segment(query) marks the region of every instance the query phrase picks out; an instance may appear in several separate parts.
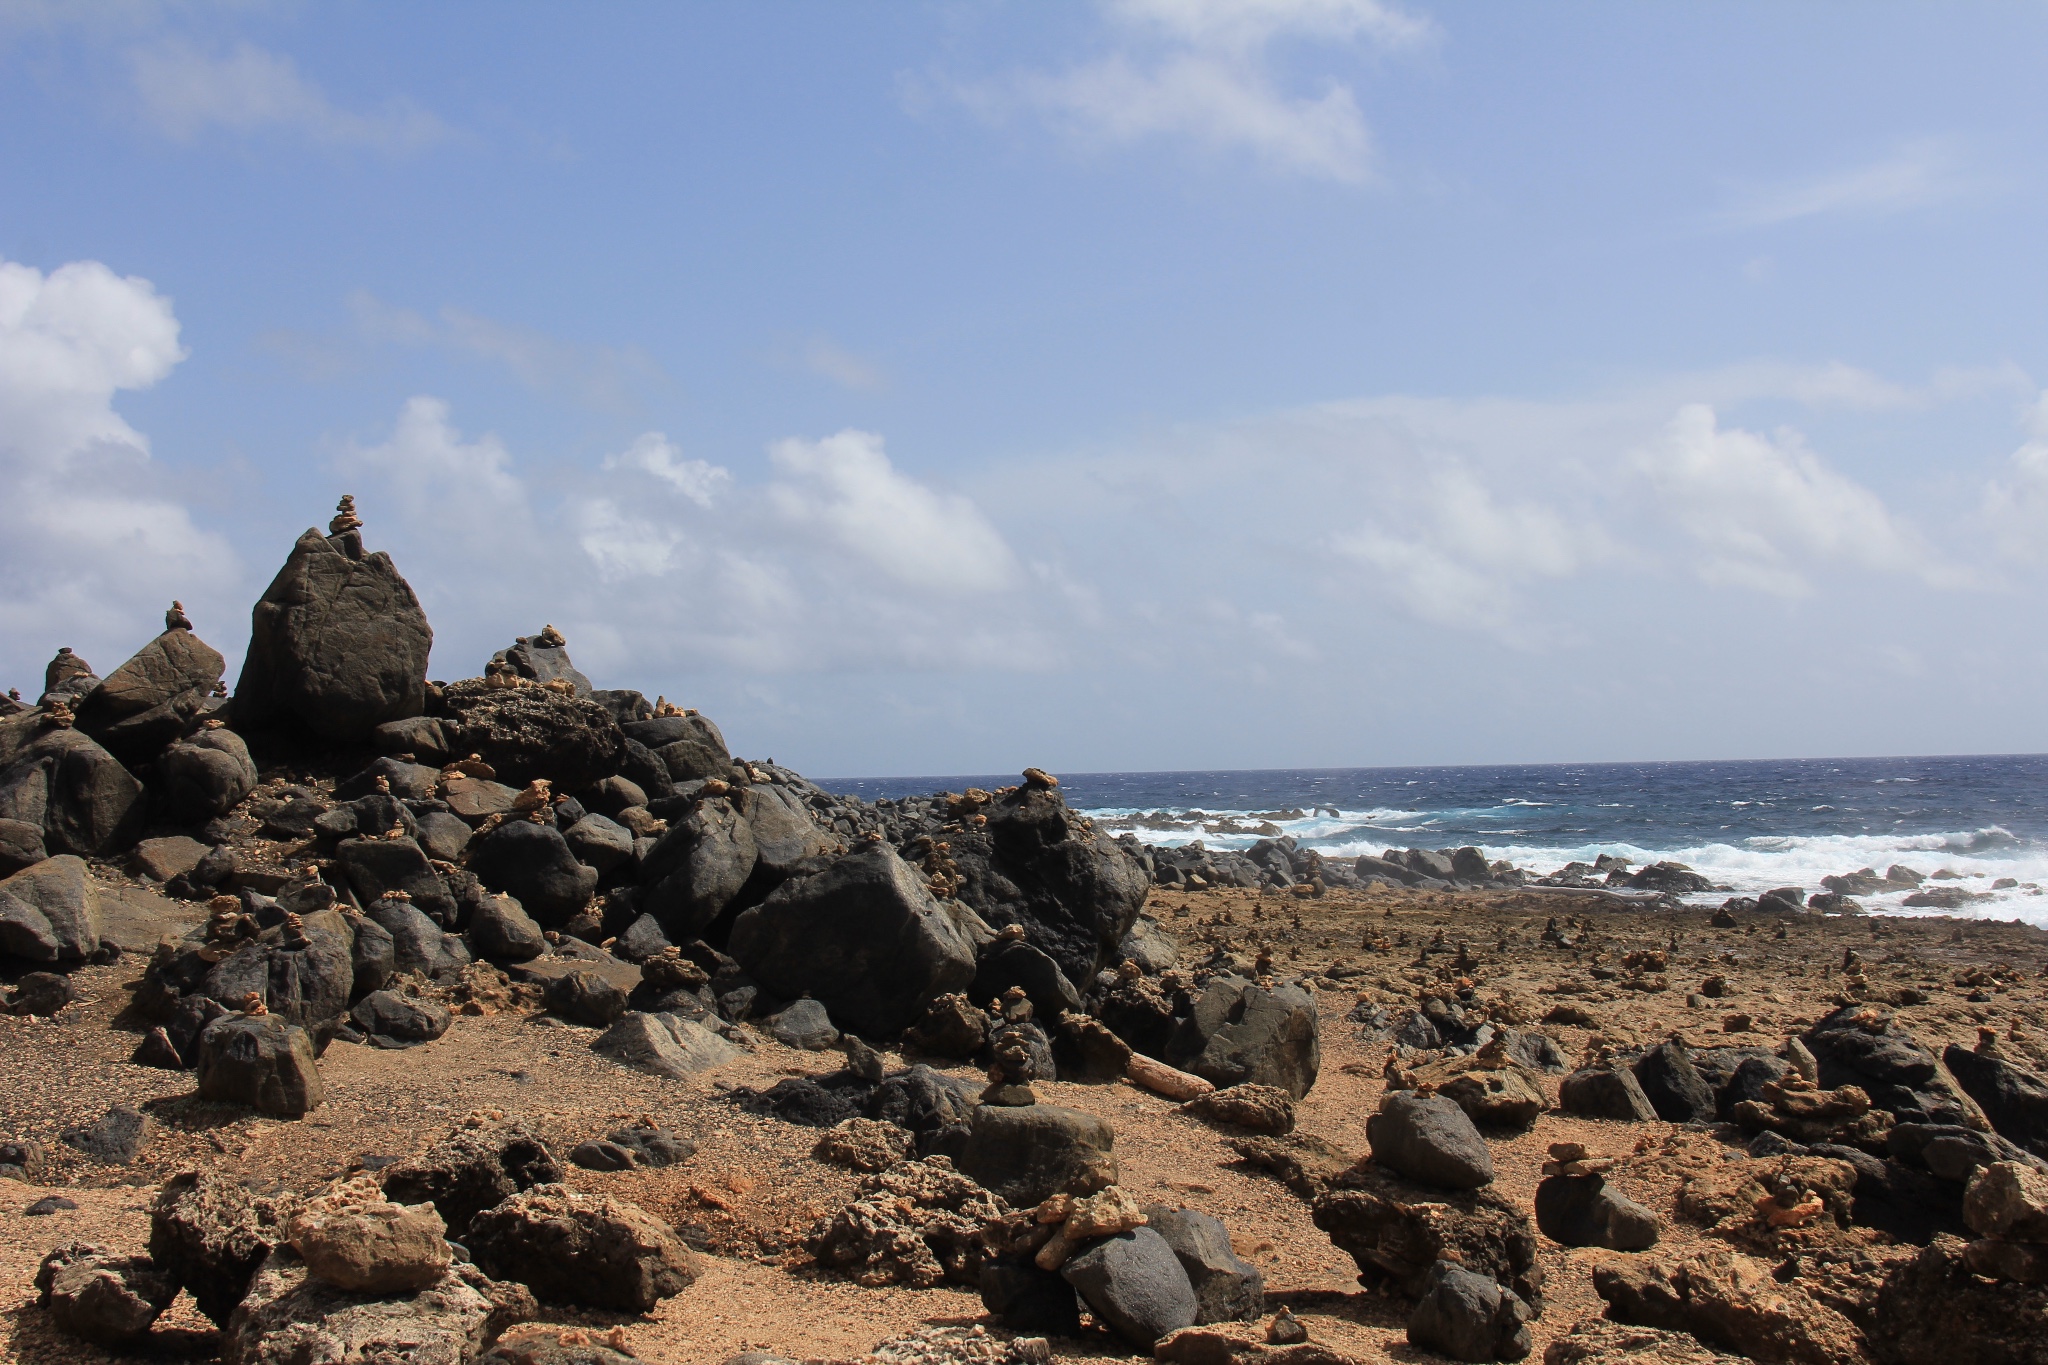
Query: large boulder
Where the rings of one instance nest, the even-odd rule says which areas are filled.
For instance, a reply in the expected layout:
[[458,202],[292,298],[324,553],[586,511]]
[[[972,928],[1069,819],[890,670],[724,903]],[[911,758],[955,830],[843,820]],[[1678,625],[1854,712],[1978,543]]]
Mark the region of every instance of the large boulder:
[[562,791],[574,791],[617,772],[624,755],[624,736],[605,707],[584,697],[537,685],[495,686],[479,678],[449,684],[443,695],[443,727],[453,752],[479,754],[505,782],[521,785],[542,777]]
[[359,904],[370,908],[388,893],[400,892],[418,909],[439,924],[454,924],[457,904],[425,852],[411,836],[393,839],[377,837],[344,840],[336,849],[336,855]]
[[353,948],[354,930],[339,912],[329,909],[302,916],[297,933],[286,926],[275,927],[248,941],[208,970],[201,988],[206,996],[226,1007],[238,1008],[251,993],[264,1002],[271,1018],[312,1030],[346,1012],[356,976]]
[[758,854],[755,866],[755,877],[771,886],[784,881],[809,860],[830,851],[832,840],[813,820],[798,798],[779,785],[764,783],[746,788],[749,794],[746,815]]
[[1406,1327],[1410,1344],[1461,1361],[1476,1362],[1520,1360],[1528,1355],[1533,1344],[1527,1324],[1530,1308],[1519,1297],[1488,1276],[1473,1273],[1451,1262],[1441,1261],[1431,1267],[1424,1289]]
[[307,1266],[290,1248],[281,1248],[266,1259],[252,1278],[246,1296],[227,1325],[220,1354],[227,1365],[341,1365],[345,1363],[404,1362],[408,1365],[470,1365],[506,1327],[537,1317],[540,1311],[531,1294],[518,1286],[492,1281],[473,1265],[455,1263],[430,1285],[414,1293],[376,1294],[346,1290],[309,1273]]
[[1150,887],[1150,877],[1133,853],[1068,809],[1058,790],[1033,780],[997,798],[986,807],[987,826],[946,835],[960,877],[957,896],[991,926],[1022,925],[1029,942],[1051,956],[1071,982],[1089,983],[1104,966],[1114,966],[1117,946],[1134,925]]
[[1374,1161],[1420,1184],[1455,1190],[1474,1189],[1493,1182],[1495,1172],[1487,1144],[1463,1109],[1443,1096],[1398,1091],[1387,1093],[1367,1126]]
[[1225,1225],[1218,1219],[1195,1210],[1148,1204],[1143,1209],[1147,1225],[1167,1242],[1187,1275],[1197,1300],[1196,1324],[1256,1320],[1264,1314],[1263,1273],[1237,1256]]
[[517,899],[503,894],[487,896],[472,918],[467,931],[470,944],[476,956],[501,965],[528,961],[543,955],[549,948],[544,932],[538,923],[526,913]]
[[1100,1240],[1065,1262],[1060,1272],[1110,1330],[1134,1347],[1148,1351],[1160,1338],[1194,1324],[1198,1314],[1197,1297],[1172,1247],[1151,1227],[1141,1226]]
[[693,1283],[698,1271],[693,1255],[666,1225],[630,1203],[605,1195],[580,1193],[551,1183],[517,1194],[478,1214],[470,1223],[464,1242],[485,1274],[526,1284],[543,1300],[622,1312],[647,1312]]
[[1559,1105],[1563,1112],[1577,1117],[1637,1122],[1654,1120],[1658,1115],[1632,1070],[1609,1066],[1595,1065],[1582,1068],[1566,1077],[1560,1086]]
[[290,1245],[317,1278],[345,1291],[382,1296],[420,1292],[443,1278],[453,1260],[443,1220],[430,1204],[400,1205],[384,1197],[373,1176],[365,1175],[337,1182],[295,1211],[286,1229]]
[[1299,1100],[1314,1086],[1320,1063],[1318,1014],[1312,996],[1298,985],[1267,987],[1239,976],[1213,977],[1168,1042],[1165,1062],[1223,1087],[1247,1082],[1278,1087]]
[[715,778],[726,779],[732,775],[733,761],[720,731],[707,717],[689,713],[627,722],[622,728],[625,737],[643,746],[657,757],[670,780],[676,782]]
[[253,610],[251,639],[233,701],[237,723],[254,728],[295,723],[330,741],[368,741],[378,725],[422,713],[432,632],[417,598],[386,553],[363,554],[358,533],[348,531],[326,538],[310,527],[297,541],[287,561]]
[[188,739],[170,745],[157,760],[156,775],[162,787],[167,808],[175,819],[196,824],[233,810],[254,788],[258,779],[257,768],[242,738],[229,729],[205,727]]
[[84,862],[76,856],[65,854],[46,859],[0,881],[0,953],[38,962],[77,962],[99,950],[101,929],[98,891]]
[[1657,1244],[1662,1228],[1656,1214],[1607,1185],[1601,1175],[1556,1175],[1545,1178],[1537,1187],[1533,1205],[1539,1230],[1564,1246],[1594,1246],[1623,1251],[1640,1251]]
[[732,904],[754,872],[759,852],[751,822],[731,800],[712,798],[697,801],[687,812],[675,818],[648,854],[640,869],[641,910],[654,916],[666,933],[679,942],[700,936]]
[[77,709],[77,726],[113,753],[129,761],[148,760],[186,732],[224,676],[224,658],[185,627],[166,630],[102,681]]
[[595,894],[598,878],[597,870],[577,861],[562,833],[553,826],[513,818],[470,844],[469,869],[489,889],[513,896],[536,922],[549,927],[559,926],[584,908]]
[[1716,1098],[1713,1090],[1692,1062],[1684,1045],[1675,1039],[1648,1050],[1632,1064],[1633,1075],[1658,1118],[1679,1124],[1712,1122],[1716,1116]]
[[1972,1050],[1951,1043],[1942,1054],[1945,1066],[1965,1092],[1980,1106],[1995,1132],[2040,1157],[2048,1158],[2048,1079],[2001,1054],[1995,1047]]
[[787,999],[808,995],[823,1003],[840,1026],[865,1035],[892,1036],[916,1022],[933,997],[965,987],[973,978],[977,946],[991,936],[986,925],[958,903],[936,901],[918,872],[885,845],[876,844],[843,857],[821,872],[784,883],[762,904],[741,913],[733,924],[729,952],[767,991]]
[[1056,1194],[1088,1195],[1118,1182],[1119,1170],[1113,1151],[1114,1135],[1109,1123],[1095,1115],[1046,1103],[1014,1107],[983,1104],[972,1109],[968,1139],[956,1161],[960,1170],[1016,1207],[1033,1207]]
[[0,819],[14,820],[41,829],[47,849],[88,857],[101,856],[134,842],[147,815],[142,786],[114,756],[81,731],[53,724],[45,712],[30,711],[0,721]]
[[369,921],[385,931],[391,943],[391,974],[417,973],[437,978],[459,971],[472,960],[465,943],[459,936],[447,931],[411,902],[397,899],[380,899],[371,902],[367,913]]
[[304,1029],[269,1015],[226,1014],[207,1026],[200,1038],[197,1074],[199,1096],[215,1102],[245,1105],[271,1117],[298,1118],[321,1105],[325,1091],[316,1063],[311,1037]]

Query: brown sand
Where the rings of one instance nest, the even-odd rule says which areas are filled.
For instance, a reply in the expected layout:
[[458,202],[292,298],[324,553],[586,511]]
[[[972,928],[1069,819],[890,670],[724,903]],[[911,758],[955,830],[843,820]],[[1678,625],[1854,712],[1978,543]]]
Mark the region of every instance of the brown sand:
[[[800,1236],[848,1198],[858,1178],[809,1156],[818,1131],[746,1115],[720,1097],[723,1089],[833,1069],[838,1055],[795,1052],[763,1038],[746,1057],[701,1077],[676,1082],[624,1070],[588,1051],[593,1031],[514,1013],[461,1018],[442,1040],[404,1052],[335,1045],[322,1060],[328,1102],[303,1122],[278,1122],[194,1100],[191,1077],[128,1064],[137,1034],[122,1016],[141,958],[77,974],[83,1000],[52,1021],[0,1017],[0,1137],[36,1139],[50,1152],[46,1187],[0,1183],[0,1359],[47,1363],[116,1358],[54,1334],[33,1307],[32,1273],[46,1251],[77,1239],[139,1250],[155,1185],[188,1166],[226,1170],[255,1185],[308,1189],[366,1157],[410,1154],[477,1110],[529,1123],[561,1153],[623,1119],[645,1114],[698,1140],[700,1151],[680,1168],[599,1174],[570,1168],[571,1185],[618,1194],[677,1224],[700,1224],[714,1249],[697,1284],[646,1318],[566,1312],[553,1321],[626,1326],[633,1349],[650,1362],[717,1362],[746,1349],[806,1357],[852,1356],[925,1323],[970,1323],[983,1317],[978,1296],[956,1290],[867,1289],[808,1268]],[[1469,973],[1483,1001],[1515,995],[1538,1017],[1565,999],[1591,1013],[1599,1028],[1547,1027],[1573,1060],[1598,1042],[1645,1043],[1679,1032],[1694,1044],[1776,1043],[1834,1006],[1845,947],[1864,958],[1872,999],[1909,987],[1927,998],[1897,1011],[1925,1045],[1975,1041],[1980,1024],[1998,1028],[2010,1053],[2036,1066],[2048,1061],[2039,974],[2048,970],[2048,934],[2009,923],[1745,915],[1739,928],[1712,928],[1706,911],[1628,911],[1563,897],[1497,893],[1337,892],[1310,902],[1240,891],[1155,894],[1150,910],[1182,937],[1188,961],[1223,943],[1246,958],[1268,945],[1278,974],[1310,973],[1323,1009],[1321,1081],[1299,1108],[1299,1129],[1363,1155],[1366,1119],[1381,1097],[1385,1043],[1364,1043],[1344,1016],[1362,996],[1401,1011],[1449,955],[1417,956],[1439,930],[1481,960]],[[1041,1098],[1104,1115],[1114,1126],[1125,1185],[1142,1199],[1181,1202],[1224,1218],[1241,1253],[1265,1271],[1271,1309],[1288,1304],[1317,1340],[1363,1359],[1431,1359],[1404,1343],[1405,1305],[1358,1290],[1353,1265],[1311,1223],[1307,1207],[1273,1179],[1238,1162],[1224,1133],[1177,1113],[1171,1104],[1127,1086],[1040,1085]],[[1706,1140],[1659,1123],[1612,1124],[1545,1114],[1527,1135],[1493,1143],[1500,1193],[1528,1208],[1547,1144],[1568,1139],[1628,1160],[1611,1178],[1666,1219],[1665,1248],[1682,1252],[1702,1239],[1673,1212],[1675,1184]],[[117,1100],[141,1106],[156,1122],[143,1156],[131,1167],[98,1166],[56,1140],[61,1128],[94,1121]],[[1601,1307],[1589,1283],[1593,1254],[1544,1241],[1546,1311],[1534,1328],[1538,1347]],[[160,1323],[154,1355],[213,1359],[218,1338],[182,1299]],[[1637,948],[1670,950],[1666,991],[1626,991],[1599,976]],[[1577,950],[1539,942],[1547,918],[1571,914],[1590,926]],[[1062,1360],[1125,1355],[1103,1334],[1054,1344]],[[1957,984],[1958,974],[2000,963],[2024,977],[1984,987]],[[1686,996],[1714,972],[1729,978],[1729,995],[1694,1009]],[[64,1193],[79,1209],[31,1219],[21,1211],[44,1193]],[[139,923],[162,903],[128,885]],[[1723,1034],[1724,1016],[1749,1014],[1755,1032]],[[1550,991],[1568,977],[1591,988],[1566,997]]]

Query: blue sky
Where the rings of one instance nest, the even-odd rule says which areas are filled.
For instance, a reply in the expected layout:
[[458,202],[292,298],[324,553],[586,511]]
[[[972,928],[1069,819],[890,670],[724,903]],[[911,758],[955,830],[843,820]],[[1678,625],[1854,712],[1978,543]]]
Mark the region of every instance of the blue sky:
[[578,6],[0,3],[0,674],[30,695],[59,643],[108,669],[146,639],[171,596],[235,659],[253,601],[295,537],[347,490],[430,609],[437,677],[473,675],[493,649],[553,621],[594,678],[702,706],[742,752],[826,775],[1851,754],[2048,750],[2041,568],[2048,551],[2048,5],[1443,5],[1316,0]]

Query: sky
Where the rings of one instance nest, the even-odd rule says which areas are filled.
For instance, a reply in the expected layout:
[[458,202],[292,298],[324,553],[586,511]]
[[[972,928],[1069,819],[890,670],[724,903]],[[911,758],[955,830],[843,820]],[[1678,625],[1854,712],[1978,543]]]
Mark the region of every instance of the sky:
[[1432,4],[1355,0],[1213,0],[543,5],[0,0],[0,683],[33,698],[60,644],[108,671],[149,639],[173,597],[237,669],[253,604],[300,533],[354,493],[370,547],[390,551],[435,625],[434,678],[474,676],[493,651],[552,622],[592,680],[702,708],[741,754],[832,776],[2013,752],[2048,751],[2048,3]]

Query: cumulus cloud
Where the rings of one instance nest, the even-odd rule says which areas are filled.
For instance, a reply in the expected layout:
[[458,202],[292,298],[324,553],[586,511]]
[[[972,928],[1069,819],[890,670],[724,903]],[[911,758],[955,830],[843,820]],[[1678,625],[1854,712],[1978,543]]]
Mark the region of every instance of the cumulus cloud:
[[[98,261],[71,262],[48,273],[0,259],[0,562],[10,589],[0,600],[0,637],[7,639],[8,664],[18,670],[39,662],[53,631],[82,651],[119,641],[131,648],[138,632],[173,596],[208,604],[237,577],[236,559],[222,538],[198,528],[182,501],[164,490],[146,439],[113,409],[119,391],[147,389],[165,378],[185,356],[172,303],[141,278],[119,276]],[[118,659],[94,660],[109,669]]]
[[397,497],[402,513],[418,522],[436,524],[443,542],[482,547],[512,539],[530,517],[525,486],[513,469],[509,452],[497,435],[487,433],[468,442],[450,420],[450,404],[434,396],[411,397],[402,407],[389,440],[372,445],[350,445],[339,462],[346,472],[372,476]]
[[641,434],[624,452],[607,458],[605,469],[635,469],[653,476],[674,491],[700,507],[709,508],[720,491],[731,483],[731,473],[726,469],[702,460],[681,458],[681,450],[660,431]]
[[1608,553],[1605,536],[1595,528],[1570,526],[1554,509],[1535,502],[1504,503],[1476,476],[1465,468],[1448,468],[1428,478],[1418,496],[1395,505],[1402,515],[1400,530],[1378,525],[1340,534],[1332,541],[1337,552],[1377,570],[1400,601],[1423,619],[1452,626],[1479,627],[1508,638],[1520,638],[1521,586],[1540,579],[1568,577]]
[[786,440],[772,447],[771,459],[780,478],[768,488],[771,504],[787,523],[826,535],[839,547],[902,584],[946,595],[993,591],[1009,587],[1016,575],[1016,560],[1005,540],[967,497],[937,492],[895,470],[878,435],[849,429],[818,441]]
[[1745,587],[1782,596],[1801,596],[1813,591],[1806,570],[1811,564],[1828,561],[1918,577],[1934,585],[1954,584],[1958,572],[1942,563],[1912,529],[1895,519],[1875,493],[1823,463],[1797,432],[1787,429],[1768,435],[1721,427],[1712,407],[1697,403],[1680,409],[1659,440],[1639,454],[1634,464],[1660,497],[1666,512],[1703,550],[1696,569],[1707,582]]
[[1116,41],[1108,55],[1054,72],[1023,72],[999,81],[959,85],[955,91],[969,107],[994,120],[1029,111],[1083,143],[1121,145],[1159,137],[1179,137],[1213,150],[1246,153],[1283,172],[1353,184],[1371,178],[1374,143],[1351,86],[1329,79],[1313,94],[1288,89],[1271,50],[1283,39],[1327,45],[1363,41],[1388,49],[1414,46],[1434,33],[1429,22],[1375,0],[1114,0],[1106,6]]
[[136,49],[131,55],[132,78],[145,119],[162,134],[186,143],[215,128],[242,136],[272,130],[301,136],[318,143],[395,152],[413,151],[447,139],[451,130],[436,115],[399,96],[368,112],[345,109],[333,103],[319,87],[302,76],[290,58],[241,41],[222,53],[174,38]]
[[2048,556],[2048,391],[2042,392],[2029,407],[2025,422],[2027,439],[2010,457],[2005,477],[1994,480],[1986,490],[1982,511],[1994,534],[2000,552],[2015,560],[2038,560]]

